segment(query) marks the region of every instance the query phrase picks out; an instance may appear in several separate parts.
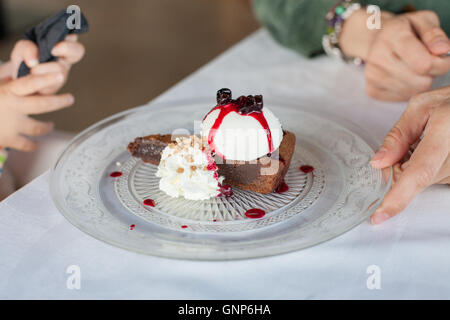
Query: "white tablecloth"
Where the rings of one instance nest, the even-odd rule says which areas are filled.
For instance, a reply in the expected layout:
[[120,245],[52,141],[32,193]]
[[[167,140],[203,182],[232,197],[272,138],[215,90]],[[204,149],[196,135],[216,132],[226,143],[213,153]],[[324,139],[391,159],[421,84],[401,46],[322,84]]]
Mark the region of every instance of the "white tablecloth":
[[[448,186],[435,186],[422,193],[401,215],[376,228],[366,222],[338,238],[315,247],[289,254],[260,259],[224,262],[203,262],[172,260],[141,255],[113,247],[90,237],[67,222],[54,206],[49,194],[48,172],[0,204],[0,298],[46,298],[94,299],[101,298],[198,299],[235,299],[404,298],[450,298],[450,190]],[[267,97],[284,97],[297,100],[306,107],[338,114],[362,126],[380,140],[402,112],[406,104],[380,103],[367,98],[364,93],[363,70],[342,64],[325,57],[309,60],[276,45],[265,31],[258,31],[159,97],[158,102],[214,95],[218,88],[229,87],[237,94],[263,93]],[[65,271],[72,265],[79,266],[81,271],[81,289],[69,289],[65,283],[70,275]],[[372,265],[378,266],[381,288],[369,290],[366,284],[368,277],[367,268]]]

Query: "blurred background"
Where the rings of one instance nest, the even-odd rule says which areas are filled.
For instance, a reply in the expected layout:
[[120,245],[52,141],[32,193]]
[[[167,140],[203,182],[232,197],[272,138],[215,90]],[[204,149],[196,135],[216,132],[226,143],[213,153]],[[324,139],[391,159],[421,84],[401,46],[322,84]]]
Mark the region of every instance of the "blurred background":
[[15,43],[27,29],[72,4],[79,5],[90,22],[90,32],[80,37],[80,41],[86,46],[87,53],[83,61],[73,68],[69,82],[61,92],[72,92],[76,98],[76,104],[71,108],[38,117],[54,121],[58,130],[77,132],[110,115],[135,106],[145,104],[240,40],[260,27],[252,14],[251,0],[83,0],[79,1],[51,0],[0,0],[1,7],[0,44],[0,60],[6,61]]

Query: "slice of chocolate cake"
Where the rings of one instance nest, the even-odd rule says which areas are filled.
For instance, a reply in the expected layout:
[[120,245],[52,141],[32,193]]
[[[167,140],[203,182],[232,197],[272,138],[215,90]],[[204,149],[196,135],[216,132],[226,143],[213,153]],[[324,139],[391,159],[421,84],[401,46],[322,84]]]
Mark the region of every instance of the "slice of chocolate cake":
[[[270,155],[266,156],[254,161],[224,161],[216,160],[219,175],[225,177],[225,183],[243,189],[265,194],[272,192],[278,187],[283,180],[287,172],[294,152],[296,139],[294,134],[284,130],[282,141],[278,150]],[[139,138],[129,144],[128,149],[133,156],[140,159],[145,162],[159,165],[161,158],[161,151],[173,141],[171,134],[163,135],[158,134]]]
[[144,137],[135,138],[134,142],[129,143],[128,148],[129,151],[133,157],[140,158],[144,162],[151,163],[158,166],[161,159],[161,154],[167,145],[172,142],[172,135],[169,134],[165,135],[158,134],[156,135],[151,135]]
[[218,174],[225,177],[224,183],[243,189],[265,194],[273,192],[283,181],[289,167],[295,148],[296,137],[293,133],[284,131],[283,139],[278,150],[269,156],[265,156],[255,161],[223,161],[226,163],[216,163],[219,169]]

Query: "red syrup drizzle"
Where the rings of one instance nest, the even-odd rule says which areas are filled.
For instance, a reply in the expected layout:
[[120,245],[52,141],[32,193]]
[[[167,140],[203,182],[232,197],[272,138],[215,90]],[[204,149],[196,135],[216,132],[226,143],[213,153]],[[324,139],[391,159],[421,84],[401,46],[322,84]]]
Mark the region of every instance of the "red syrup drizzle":
[[309,165],[304,165],[302,166],[298,169],[306,174],[310,173],[314,171],[314,167],[313,167]]
[[123,173],[118,171],[114,171],[116,172],[112,172],[110,175],[110,177],[115,178],[119,177],[123,175]]
[[215,135],[220,127],[225,117],[232,112],[236,112],[242,116],[250,116],[259,122],[262,127],[266,132],[269,146],[269,153],[274,152],[274,148],[273,144],[272,135],[269,126],[265,117],[262,110],[257,112],[251,112],[247,114],[243,114],[239,113],[240,106],[233,102],[225,105],[216,106],[205,116],[204,120],[212,112],[216,110],[220,110],[220,112],[209,132],[208,139],[208,143],[210,147],[211,151],[215,153],[223,159],[225,159],[224,155],[217,151],[215,147],[214,140]]
[[155,207],[155,201],[151,199],[145,199],[143,202],[144,205],[148,206]]
[[217,195],[217,197],[221,197],[228,198],[234,195],[232,188],[230,185],[224,184],[226,185],[220,185],[219,188],[219,195]]
[[[210,152],[206,151],[204,151],[202,152],[206,155],[208,163],[207,168],[208,171],[214,171],[214,178],[217,180],[219,180],[219,176],[218,171],[217,173],[218,168]],[[220,183],[219,186],[220,188]]]
[[247,218],[256,219],[264,217],[266,213],[265,212],[265,211],[261,209],[253,208],[254,209],[250,209],[245,212],[245,215]]
[[189,227],[186,225],[181,226],[182,229],[185,229]]
[[135,229],[135,225],[133,223],[131,226],[130,224],[129,230],[131,230],[131,231]]
[[282,181],[278,187],[276,188],[275,192],[280,194],[288,191],[289,190],[289,186],[287,185],[285,181]]

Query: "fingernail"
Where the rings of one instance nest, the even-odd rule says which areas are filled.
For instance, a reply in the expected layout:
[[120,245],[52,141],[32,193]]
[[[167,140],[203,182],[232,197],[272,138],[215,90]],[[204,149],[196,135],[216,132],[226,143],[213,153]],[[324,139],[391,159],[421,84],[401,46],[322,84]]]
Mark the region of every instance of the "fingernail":
[[440,38],[440,39],[434,41],[432,44],[433,51],[444,52],[442,53],[448,52],[448,51],[450,47],[450,41],[444,38]]
[[389,219],[391,217],[386,213],[381,211],[377,211],[372,215],[371,219],[371,223],[375,225],[380,224]]
[[384,149],[381,149],[377,152],[376,153],[373,157],[370,162],[371,164],[375,164],[379,162],[383,159],[387,152],[387,150],[383,148]]
[[72,104],[75,102],[75,99],[73,95],[69,95],[68,97],[68,101],[71,105]]
[[55,76],[55,80],[58,82],[63,82],[64,78],[64,75],[61,73],[56,73]]
[[51,54],[54,56],[58,56],[58,46],[54,47],[51,51]]
[[33,68],[37,66],[39,63],[40,62],[36,59],[32,59],[28,61],[27,64],[29,68]]

